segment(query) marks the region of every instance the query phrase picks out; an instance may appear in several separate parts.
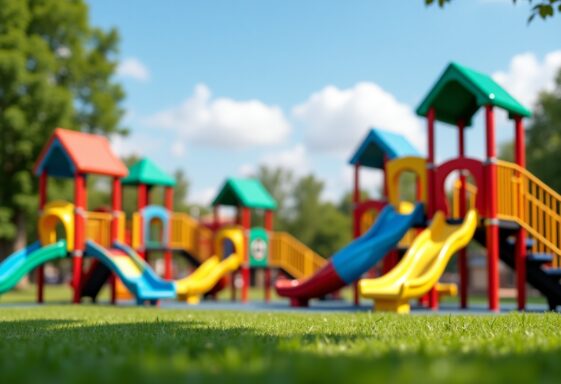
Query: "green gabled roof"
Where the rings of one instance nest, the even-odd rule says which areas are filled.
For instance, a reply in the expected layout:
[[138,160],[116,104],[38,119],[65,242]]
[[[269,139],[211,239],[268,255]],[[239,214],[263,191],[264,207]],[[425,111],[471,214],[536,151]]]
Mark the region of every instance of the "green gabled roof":
[[462,119],[466,125],[470,127],[472,118],[479,108],[485,105],[494,105],[507,111],[510,117],[516,116],[531,117],[531,112],[523,106],[489,76],[456,63],[451,63],[449,65],[417,109],[417,114],[421,116],[427,116],[429,109],[434,106],[436,116],[436,120],[456,125]]
[[164,172],[150,160],[145,158],[129,167],[129,175],[122,179],[122,185],[136,185],[143,184],[157,186],[174,187],[176,183],[174,179]]
[[275,210],[277,207],[277,203],[275,200],[269,193],[259,180],[255,179],[249,179],[229,178],[224,184],[216,197],[211,204],[214,206],[220,205],[235,206],[239,206],[256,209],[266,209]]

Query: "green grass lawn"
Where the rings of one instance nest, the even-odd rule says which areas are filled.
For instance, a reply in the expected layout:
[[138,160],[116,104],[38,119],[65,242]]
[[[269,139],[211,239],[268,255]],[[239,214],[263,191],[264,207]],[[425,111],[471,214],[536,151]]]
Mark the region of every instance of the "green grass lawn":
[[561,317],[557,314],[522,314],[470,316],[428,315],[403,316],[371,313],[268,313],[174,310],[160,308],[88,306],[65,305],[22,308],[0,307],[0,383],[61,383],[237,382],[252,383],[277,382],[399,383],[406,382],[478,383],[495,382],[558,382],[561,375]]

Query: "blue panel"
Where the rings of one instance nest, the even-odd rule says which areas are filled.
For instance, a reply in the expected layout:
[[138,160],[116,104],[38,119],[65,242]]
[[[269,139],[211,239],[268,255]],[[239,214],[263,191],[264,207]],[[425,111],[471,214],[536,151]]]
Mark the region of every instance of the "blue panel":
[[71,178],[75,176],[75,167],[71,159],[58,139],[55,138],[46,153],[38,167],[36,173],[38,176],[45,171],[46,171],[49,176]]
[[332,263],[337,273],[345,283],[349,284],[358,279],[371,268],[389,252],[400,240],[407,231],[413,226],[420,223],[423,217],[423,208],[422,204],[418,204],[411,214],[402,215],[396,212],[395,208],[391,205],[386,206],[381,212],[373,226],[363,235],[335,254],[332,258]]
[[421,156],[419,152],[404,136],[394,133],[378,129],[372,129],[356,151],[350,161],[350,164],[356,164],[361,163],[359,165],[374,168],[383,169],[384,161],[384,155],[390,159],[409,156]]
[[142,271],[142,275],[132,277],[125,274],[120,268],[118,263],[115,263],[114,259],[111,255],[111,251],[106,249],[92,241],[86,241],[86,255],[98,259],[121,279],[129,291],[136,296],[138,303],[147,300],[155,300],[169,298],[175,298],[176,294],[175,283],[163,280],[151,269],[149,265],[145,262],[129,247],[123,244],[117,243],[114,244],[115,248],[125,253],[127,256],[122,255],[117,257],[130,257],[139,267]]
[[161,206],[149,205],[142,209],[141,214],[143,222],[143,229],[144,237],[146,245],[148,245],[148,241],[150,238],[150,225],[151,221],[155,219],[159,219],[162,223],[163,227],[163,239],[162,243],[157,245],[164,247],[168,246],[170,237],[169,228],[170,216],[168,210]]

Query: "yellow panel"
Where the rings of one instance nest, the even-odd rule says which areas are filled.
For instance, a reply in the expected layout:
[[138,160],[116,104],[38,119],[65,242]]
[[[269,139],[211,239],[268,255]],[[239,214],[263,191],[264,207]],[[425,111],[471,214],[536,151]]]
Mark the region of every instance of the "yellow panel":
[[126,277],[131,278],[136,278],[142,276],[142,271],[135,262],[132,258],[124,256],[110,256],[113,261],[117,267]]
[[399,207],[400,200],[399,181],[400,176],[403,172],[408,171],[415,173],[419,181],[418,186],[420,194],[420,202],[427,203],[427,182],[426,161],[424,158],[416,157],[402,157],[387,162],[386,167],[386,175],[388,182],[388,201],[396,207]]
[[57,242],[56,227],[58,223],[62,224],[66,233],[66,238],[67,248],[69,252],[74,250],[75,225],[74,218],[74,204],[64,201],[54,201],[45,205],[39,219],[38,228],[40,242],[43,246]]
[[358,283],[362,297],[373,298],[376,302],[376,309],[404,313],[409,311],[409,299],[419,298],[425,294],[438,283],[438,280],[443,273],[450,258],[459,250],[467,246],[474,234],[478,223],[478,219],[476,210],[470,210],[461,225],[447,225],[444,213],[439,211],[434,217],[430,227],[424,230],[415,240],[405,255],[395,268],[382,277],[374,279],[363,279]]

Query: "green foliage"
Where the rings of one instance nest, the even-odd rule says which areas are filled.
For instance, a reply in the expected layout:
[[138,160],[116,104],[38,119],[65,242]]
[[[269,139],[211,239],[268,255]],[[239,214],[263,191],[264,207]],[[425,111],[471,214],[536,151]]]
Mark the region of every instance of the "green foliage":
[[527,158],[528,168],[538,177],[561,194],[561,164],[560,160],[561,148],[561,71],[559,71],[555,83],[555,89],[551,92],[542,92],[539,97],[532,122],[527,133]]
[[[347,201],[349,196],[345,196],[339,204],[323,201],[321,196],[325,185],[313,175],[309,175],[297,178],[288,170],[281,168],[260,167],[255,176],[259,179],[271,194],[278,201],[278,209],[275,216],[275,230],[287,231],[311,248],[323,256],[328,257],[345,245],[351,240],[351,216],[352,208]],[[261,224],[262,220],[260,213],[255,213],[252,222]]]
[[0,331],[0,369],[4,383],[179,383],[183,382],[210,383],[285,383],[534,383],[556,383],[561,375],[559,356],[561,349],[561,316],[551,313],[542,314],[512,313],[488,316],[476,315],[453,315],[403,316],[375,313],[309,313],[217,311],[147,308],[115,308],[99,306],[55,306],[38,308],[3,308]]
[[[552,17],[557,13],[561,13],[561,0],[542,0],[535,5],[533,0],[527,0],[529,4],[531,4],[530,16],[528,18],[528,22],[530,22],[537,16],[544,20],[548,18]],[[425,0],[425,4],[428,5],[438,4],[439,7],[443,8],[446,4],[451,2],[453,0]],[[518,3],[518,0],[512,0],[513,4]]]
[[87,5],[81,0],[69,1],[47,0],[0,0],[0,208],[3,213],[0,222],[0,241],[9,241],[26,228],[16,225],[16,217],[25,217],[29,220],[35,220],[37,182],[31,171],[41,148],[56,126],[103,134],[123,134],[127,131],[119,125],[123,112],[120,103],[124,96],[123,89],[111,79],[117,66],[116,55],[119,36],[115,30],[105,31],[89,26]]

